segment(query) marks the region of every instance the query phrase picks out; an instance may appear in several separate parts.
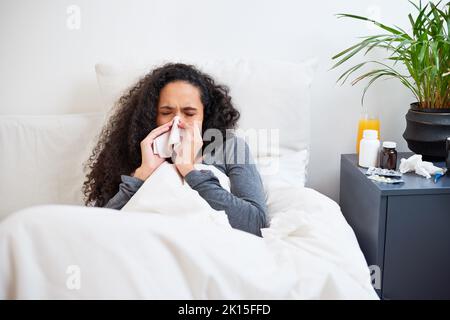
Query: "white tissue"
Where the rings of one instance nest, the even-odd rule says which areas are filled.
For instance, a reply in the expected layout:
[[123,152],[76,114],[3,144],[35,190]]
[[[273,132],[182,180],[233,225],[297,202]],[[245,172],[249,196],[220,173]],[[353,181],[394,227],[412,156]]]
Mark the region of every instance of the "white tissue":
[[174,116],[173,123],[170,131],[163,134],[157,137],[153,142],[153,152],[163,158],[168,158],[172,157],[174,150],[181,142],[181,138],[183,134],[182,131],[184,131],[177,126],[180,120],[179,116]]
[[426,177],[428,179],[433,175],[437,173],[443,173],[443,169],[435,166],[430,162],[422,161],[422,155],[413,155],[407,159],[403,158],[401,159],[399,169],[401,173],[407,173],[405,172],[415,171],[416,174]]

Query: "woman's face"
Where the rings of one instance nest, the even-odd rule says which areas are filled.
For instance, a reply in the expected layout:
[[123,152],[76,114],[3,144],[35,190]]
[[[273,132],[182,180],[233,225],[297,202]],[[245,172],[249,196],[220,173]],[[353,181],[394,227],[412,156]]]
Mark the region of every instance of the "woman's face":
[[182,121],[192,124],[196,123],[201,130],[201,126],[203,119],[203,106],[200,95],[200,90],[196,87],[185,81],[174,81],[164,86],[160,93],[158,104],[157,117],[156,121],[158,127],[172,120],[175,116],[179,116]]

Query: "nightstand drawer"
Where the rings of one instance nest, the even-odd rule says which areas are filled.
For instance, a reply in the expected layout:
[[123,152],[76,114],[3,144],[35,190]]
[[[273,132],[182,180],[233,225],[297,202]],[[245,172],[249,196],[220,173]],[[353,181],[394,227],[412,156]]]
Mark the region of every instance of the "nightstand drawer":
[[387,197],[387,206],[383,284],[383,298],[388,299],[450,299],[450,194],[436,194],[435,195],[391,196]]

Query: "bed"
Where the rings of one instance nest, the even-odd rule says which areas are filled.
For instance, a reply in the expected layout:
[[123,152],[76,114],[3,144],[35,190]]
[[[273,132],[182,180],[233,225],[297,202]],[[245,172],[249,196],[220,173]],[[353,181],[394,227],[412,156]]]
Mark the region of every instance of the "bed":
[[[169,214],[162,209],[121,211],[83,206],[80,188],[84,177],[83,166],[114,101],[148,67],[133,69],[98,63],[96,69],[100,90],[105,102],[105,111],[80,114],[44,116],[0,116],[0,192],[2,199],[0,230],[0,299],[379,299],[372,286],[370,273],[353,231],[345,221],[339,207],[333,200],[306,186],[309,155],[309,119],[310,105],[309,88],[314,70],[312,61],[297,63],[241,59],[193,62],[229,86],[235,103],[241,112],[240,130],[243,136],[255,128],[271,137],[265,145],[250,146],[262,176],[267,199],[270,226],[262,230],[262,238],[239,230],[228,228],[207,219],[191,219]],[[176,203],[175,199],[167,198],[167,203]]]

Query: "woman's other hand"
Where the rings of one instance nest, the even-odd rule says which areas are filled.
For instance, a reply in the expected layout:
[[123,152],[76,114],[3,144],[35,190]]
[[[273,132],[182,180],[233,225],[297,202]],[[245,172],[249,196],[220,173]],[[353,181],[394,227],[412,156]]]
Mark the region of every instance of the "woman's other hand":
[[144,140],[142,140],[140,144],[141,150],[142,162],[139,168],[137,168],[132,176],[133,176],[144,181],[166,160],[153,153],[153,142],[155,138],[169,131],[172,125],[173,121],[170,121],[156,128],[149,133]]
[[181,120],[178,125],[180,128],[185,129],[182,138],[181,144],[175,148],[176,155],[175,159],[175,163],[176,167],[180,173],[183,177],[187,175],[190,171],[194,170],[194,164],[201,162],[202,157],[200,152],[202,148],[203,144],[203,140],[201,134],[200,123],[190,123]]

